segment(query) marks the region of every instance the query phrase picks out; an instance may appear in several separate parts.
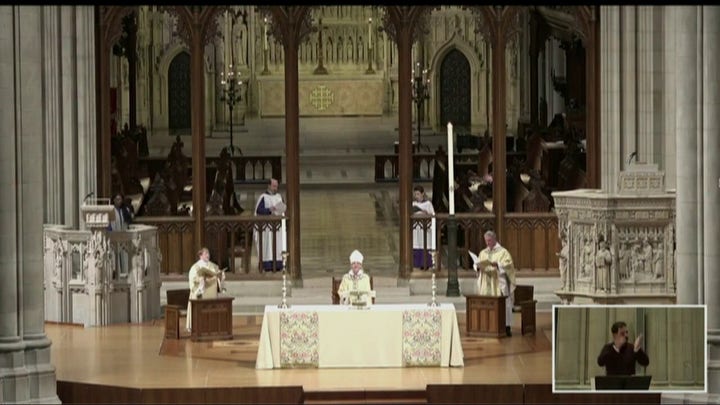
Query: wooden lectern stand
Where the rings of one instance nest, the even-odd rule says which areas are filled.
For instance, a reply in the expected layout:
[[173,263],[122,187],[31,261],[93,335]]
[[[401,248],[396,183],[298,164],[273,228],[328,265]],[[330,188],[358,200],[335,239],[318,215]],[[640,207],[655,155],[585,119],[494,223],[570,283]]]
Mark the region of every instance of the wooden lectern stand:
[[219,297],[215,298],[190,299],[192,314],[191,341],[228,340],[233,339],[232,322],[232,302],[235,297]]
[[506,321],[505,312],[505,296],[494,296],[466,295],[466,333],[471,336],[494,337],[506,337],[505,325]]

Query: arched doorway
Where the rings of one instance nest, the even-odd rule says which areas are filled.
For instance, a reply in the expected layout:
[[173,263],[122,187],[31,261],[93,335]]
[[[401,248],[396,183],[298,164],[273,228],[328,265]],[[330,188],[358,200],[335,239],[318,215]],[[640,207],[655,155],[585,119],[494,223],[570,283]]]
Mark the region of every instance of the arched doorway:
[[169,67],[168,76],[168,95],[169,133],[171,136],[180,135],[189,135],[191,132],[191,111],[190,104],[191,100],[190,87],[190,55],[186,52],[180,52],[172,61]]
[[446,54],[441,64],[440,71],[440,96],[441,124],[444,125],[450,121],[458,131],[469,131],[471,123],[471,86],[470,65],[468,60],[462,52],[454,48]]

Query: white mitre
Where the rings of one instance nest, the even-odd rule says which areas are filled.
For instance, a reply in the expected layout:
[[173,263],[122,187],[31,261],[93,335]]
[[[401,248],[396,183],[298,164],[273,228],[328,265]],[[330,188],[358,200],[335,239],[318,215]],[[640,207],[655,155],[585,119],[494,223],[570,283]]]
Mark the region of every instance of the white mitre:
[[363,261],[363,255],[357,250],[355,250],[351,253],[350,258],[350,263],[359,262],[357,263],[362,263]]

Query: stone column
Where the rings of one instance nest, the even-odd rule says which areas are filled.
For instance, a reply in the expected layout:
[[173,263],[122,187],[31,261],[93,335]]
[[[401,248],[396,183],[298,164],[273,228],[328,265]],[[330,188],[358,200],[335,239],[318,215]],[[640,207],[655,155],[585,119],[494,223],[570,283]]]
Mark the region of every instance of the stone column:
[[702,78],[703,88],[703,175],[704,182],[703,191],[703,239],[704,247],[703,252],[704,270],[704,302],[707,306],[708,350],[708,391],[712,393],[720,393],[720,296],[716,293],[720,284],[720,252],[716,247],[720,237],[720,167],[720,109],[720,6],[702,6],[703,30],[703,74]]
[[57,403],[55,372],[50,362],[50,341],[44,334],[43,267],[44,170],[42,165],[44,150],[44,123],[37,118],[43,114],[43,73],[46,67],[42,64],[44,31],[43,24],[44,10],[40,7],[5,6],[0,9],[0,51],[5,56],[0,63],[0,140],[3,146],[0,150],[0,160],[3,164],[0,174],[0,186],[5,186],[0,211],[0,270],[4,276],[0,288],[0,375],[0,403],[19,402]]
[[637,151],[637,102],[635,81],[637,80],[636,69],[636,27],[635,20],[636,6],[620,6],[620,29],[622,33],[620,41],[620,86],[621,96],[620,101],[621,137],[622,141],[621,158],[622,169],[627,169],[630,154]]
[[63,166],[58,173],[62,173],[64,207],[64,224],[73,227],[79,227],[80,216],[78,211],[79,201],[77,197],[79,179],[77,175],[79,160],[77,153],[78,147],[77,116],[74,108],[76,104],[67,102],[67,100],[77,99],[76,91],[77,87],[76,76],[76,63],[74,55],[76,54],[75,27],[75,11],[73,6],[60,6],[60,39],[56,44],[60,51],[60,64],[56,67],[61,73],[60,104],[61,102],[60,115],[58,120],[61,124],[63,157],[61,161]]
[[30,398],[57,400],[54,368],[50,363],[50,349],[51,343],[44,333],[44,269],[43,250],[44,172],[39,162],[43,161],[43,122],[37,119],[37,112],[43,105],[43,83],[42,48],[42,21],[43,13],[41,7],[20,7],[19,20],[15,24],[19,29],[19,41],[15,43],[19,48],[20,55],[15,85],[20,107],[16,116],[20,126],[16,128],[16,138],[19,144],[16,150],[20,171],[16,176],[16,184],[19,191],[16,216],[19,220],[17,234],[22,259],[18,263],[19,277],[22,301],[22,334],[25,347],[25,367],[28,372],[28,385]]
[[638,162],[657,163],[654,159],[654,108],[653,85],[654,78],[653,57],[653,6],[638,6],[636,11],[637,27],[637,36],[636,43],[637,49],[635,53],[637,61],[636,71],[637,95],[637,140]]
[[96,137],[97,131],[96,74],[95,14],[93,6],[75,6],[76,54],[75,52],[77,108],[76,132],[67,135],[77,137],[78,141],[77,155],[81,163],[77,169],[78,189],[74,199],[77,203],[73,207],[80,218],[80,206],[83,202],[83,198],[91,192],[98,196],[97,181],[97,146]]
[[5,56],[0,59],[0,94],[0,142],[3,146],[0,150],[0,186],[5,191],[0,194],[0,271],[4,280],[0,284],[0,371],[4,375],[0,382],[0,401],[5,402],[28,399],[28,373],[24,366],[24,346],[21,336],[21,324],[20,317],[22,309],[18,302],[19,262],[18,254],[21,243],[16,237],[20,222],[17,216],[18,204],[16,182],[18,165],[16,151],[18,142],[16,120],[20,109],[14,93],[18,49],[14,40],[15,30],[15,20],[19,13],[19,6],[1,6],[0,11],[0,53]]
[[[45,223],[64,224],[76,228],[82,226],[79,208],[85,196],[92,192],[98,195],[97,184],[97,165],[96,124],[97,106],[95,100],[95,54],[94,7],[49,6],[42,9],[43,41],[42,51],[44,86],[43,98],[45,174]],[[67,99],[78,100],[74,103],[67,103]]]
[[663,158],[663,167],[666,174],[666,186],[667,190],[676,190],[676,167],[677,157],[675,145],[676,141],[676,117],[675,110],[676,96],[674,91],[675,87],[675,48],[676,44],[675,35],[676,18],[672,7],[661,7],[663,15],[662,21],[663,33],[662,39],[663,47],[663,70],[662,78],[664,87],[662,108],[664,119],[662,122],[663,128],[663,145],[664,149]]
[[601,115],[602,119],[601,130],[601,166],[603,171],[601,188],[611,194],[616,193],[618,189],[618,179],[622,165],[620,113],[620,6],[600,6],[600,13],[600,43],[602,56],[601,63],[601,84],[600,88],[601,94]]
[[677,6],[672,8],[675,18],[675,58],[674,71],[683,73],[675,75],[676,95],[675,99],[676,131],[677,186],[676,199],[676,269],[682,269],[682,274],[677,277],[677,304],[698,304],[698,234],[697,230],[700,225],[698,215],[698,197],[697,182],[699,165],[693,164],[703,157],[697,155],[698,142],[697,135],[698,127],[697,118],[698,114],[697,81],[697,27],[698,21],[697,6]]
[[64,204],[63,198],[64,192],[62,171],[63,157],[61,124],[62,120],[62,96],[60,60],[59,33],[59,6],[48,6],[43,8],[43,63],[44,89],[45,93],[43,106],[44,118],[46,174],[45,198],[45,223],[52,224],[64,224],[63,208]]

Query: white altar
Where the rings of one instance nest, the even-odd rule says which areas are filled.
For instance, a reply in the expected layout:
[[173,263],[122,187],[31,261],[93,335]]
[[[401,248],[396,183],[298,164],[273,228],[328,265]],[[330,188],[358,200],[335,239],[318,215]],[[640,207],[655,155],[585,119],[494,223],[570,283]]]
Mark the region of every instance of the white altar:
[[359,309],[335,305],[297,305],[287,309],[280,309],[273,305],[266,306],[262,326],[256,364],[257,369],[314,367],[325,368],[360,367],[409,367],[416,366],[463,367],[463,353],[455,308],[453,304],[445,303],[433,308],[425,304],[375,305],[368,309]]

